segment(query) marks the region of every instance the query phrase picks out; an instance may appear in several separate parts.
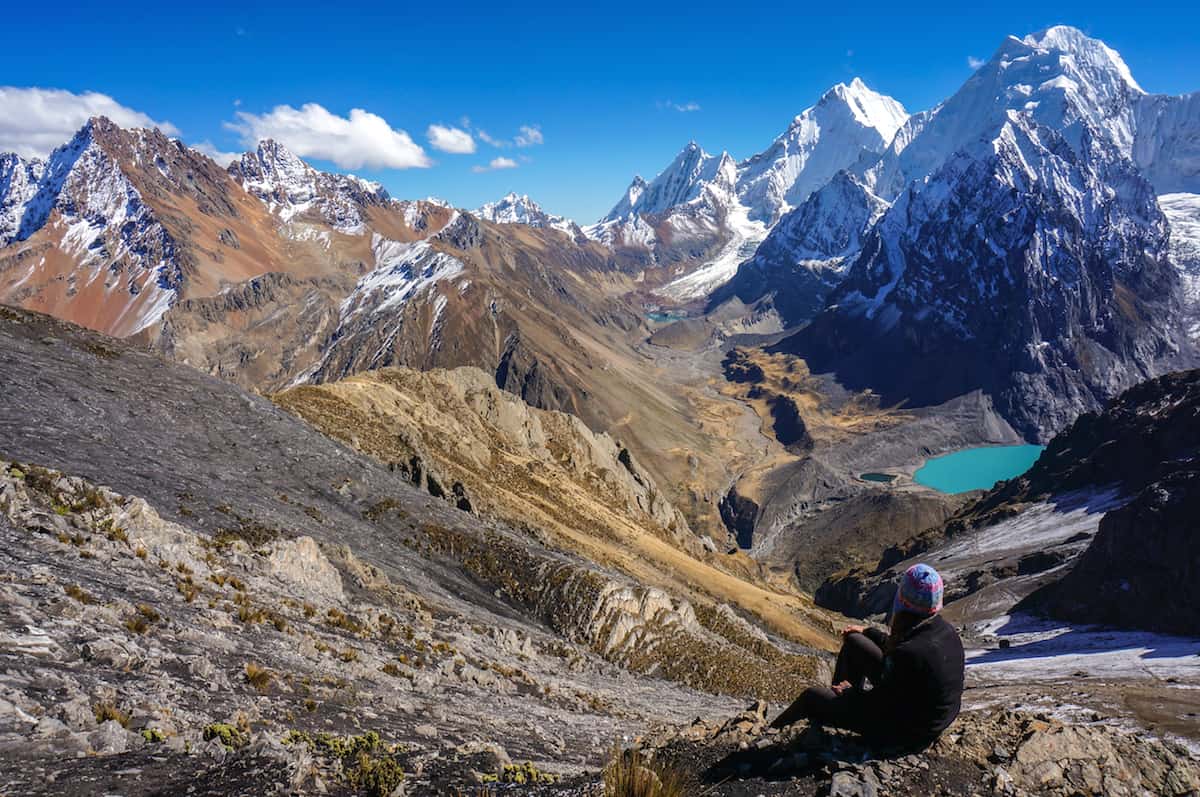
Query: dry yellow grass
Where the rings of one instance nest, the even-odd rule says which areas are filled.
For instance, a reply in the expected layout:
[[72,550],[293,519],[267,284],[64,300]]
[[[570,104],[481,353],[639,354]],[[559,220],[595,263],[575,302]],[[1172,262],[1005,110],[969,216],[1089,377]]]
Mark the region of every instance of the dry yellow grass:
[[[531,409],[502,391],[470,393],[466,402],[458,400],[438,372],[423,374],[402,369],[387,369],[322,386],[300,388],[275,396],[276,401],[324,431],[383,461],[405,460],[412,453],[400,440],[418,440],[446,478],[464,482],[477,509],[520,527],[533,527],[549,535],[555,545],[626,573],[640,583],[659,587],[694,601],[729,603],[758,617],[772,631],[800,643],[831,649],[835,643],[832,620],[807,597],[767,585],[764,580],[732,574],[681,549],[681,541],[646,515],[629,511],[625,499],[608,484],[603,474],[571,468],[573,421],[566,415]],[[498,417],[507,412],[532,413],[549,436],[539,456],[520,438],[521,423],[509,428],[485,420],[468,408],[473,401]],[[745,562],[736,562],[744,574],[754,569]],[[714,406],[717,417],[731,410]]]
[[786,396],[796,404],[809,435],[818,443],[833,443],[853,436],[883,429],[912,419],[898,407],[881,407],[877,397],[868,392],[853,394],[845,402],[835,406],[822,391],[821,382],[811,374],[803,359],[784,353],[768,353],[760,349],[736,349],[734,353],[741,366],[759,369],[763,377],[753,382],[721,382],[719,388],[722,394],[751,406],[760,418],[764,435],[774,437],[774,421],[771,411],[771,400],[777,396]]

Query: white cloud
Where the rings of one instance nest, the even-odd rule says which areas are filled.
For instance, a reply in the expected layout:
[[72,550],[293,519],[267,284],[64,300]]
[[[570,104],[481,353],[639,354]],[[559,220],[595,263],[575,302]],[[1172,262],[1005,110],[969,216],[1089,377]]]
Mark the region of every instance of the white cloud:
[[672,110],[683,113],[699,111],[701,107],[698,102],[691,101],[684,103],[679,103],[669,100],[658,102],[658,107]]
[[476,129],[472,132],[482,141],[496,148],[506,148],[514,146],[523,148],[544,144],[544,136],[539,125],[520,125],[518,134],[512,139],[499,139],[492,136],[482,129]]
[[983,59],[978,58],[969,55],[967,58],[967,65],[972,70],[977,70],[987,62]]
[[476,152],[476,144],[470,133],[460,129],[431,123],[427,130],[426,135],[432,147],[440,151],[455,154],[469,154]]
[[519,127],[520,132],[515,138],[515,143],[517,147],[528,147],[536,145],[540,145],[544,143],[544,138],[539,125],[523,125]]
[[501,148],[509,146],[509,142],[493,138],[485,130],[476,130],[475,132],[479,139],[494,147]]
[[509,169],[517,168],[518,164],[515,160],[504,157],[498,157],[491,160],[487,166],[478,165],[472,168],[475,173],[482,173],[494,170]]
[[15,152],[24,158],[45,156],[57,147],[67,142],[92,116],[105,116],[121,127],[156,127],[168,135],[177,135],[179,131],[169,122],[158,122],[141,112],[120,104],[110,96],[94,92],[75,93],[58,89],[0,87],[0,152]]
[[211,158],[223,167],[227,167],[233,162],[241,158],[242,153],[230,152],[225,152],[221,151],[208,140],[205,140],[196,144],[189,145],[191,149],[195,150]]
[[342,168],[355,169],[366,167],[403,169],[429,167],[432,162],[421,147],[403,130],[392,128],[382,117],[361,109],[352,109],[348,117],[336,116],[317,103],[307,103],[298,109],[287,105],[279,105],[266,114],[258,115],[241,111],[237,112],[238,122],[225,124],[228,128],[241,134],[243,144],[253,148],[260,140],[269,138],[280,142],[300,157],[312,157],[330,161]]

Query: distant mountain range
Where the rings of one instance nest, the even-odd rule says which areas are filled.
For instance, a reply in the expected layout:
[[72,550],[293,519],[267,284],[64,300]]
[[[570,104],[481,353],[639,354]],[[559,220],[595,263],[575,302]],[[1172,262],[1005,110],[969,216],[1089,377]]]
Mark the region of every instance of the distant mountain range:
[[915,115],[857,80],[831,88],[762,152],[739,162],[691,143],[652,181],[637,177],[606,217],[584,228],[514,193],[467,213],[430,200],[397,200],[373,182],[315,170],[275,141],[265,141],[227,168],[157,131],[124,129],[95,118],[45,160],[0,155],[0,299],[118,335],[138,335],[164,352],[247,383],[279,386],[386,364],[483,366],[523,362],[518,390],[551,408],[580,408],[599,394],[575,368],[547,380],[557,345],[579,330],[636,329],[643,304],[677,304],[706,309],[727,328],[739,314],[752,314],[756,332],[808,326],[778,345],[853,388],[871,388],[887,401],[924,404],[982,388],[1025,436],[1040,439],[1130,383],[1194,359],[1200,314],[1200,94],[1170,97],[1144,93],[1116,51],[1072,28],[1057,27],[1020,39],[1011,37],[946,102]]
[[[738,163],[727,153],[710,155],[694,142],[689,143],[666,169],[648,183],[638,175],[611,212],[585,232],[647,266],[668,266],[664,295],[681,300],[701,299],[732,276],[744,252],[760,242],[774,223],[838,173],[883,150],[909,117],[904,108],[892,98],[876,93],[856,78],[849,85],[839,84],[826,92],[814,106],[802,112],[766,150]],[[700,260],[699,273],[679,273]]]
[[519,195],[511,191],[498,201],[485,204],[472,213],[479,218],[496,223],[509,224],[522,224],[536,228],[552,228],[574,235],[581,234],[581,230],[576,223],[562,216],[548,213],[527,195]]

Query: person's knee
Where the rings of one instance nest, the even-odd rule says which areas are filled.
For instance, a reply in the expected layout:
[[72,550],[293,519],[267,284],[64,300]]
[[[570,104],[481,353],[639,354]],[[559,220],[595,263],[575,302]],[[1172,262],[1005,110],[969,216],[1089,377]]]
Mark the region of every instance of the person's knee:
[[877,644],[863,634],[857,632],[846,635],[843,642],[843,647],[847,655],[857,662],[871,662],[880,661],[883,656],[883,652]]
[[869,638],[862,633],[858,632],[852,632],[844,636],[843,641],[843,646],[856,651],[868,651],[873,648],[878,648]]

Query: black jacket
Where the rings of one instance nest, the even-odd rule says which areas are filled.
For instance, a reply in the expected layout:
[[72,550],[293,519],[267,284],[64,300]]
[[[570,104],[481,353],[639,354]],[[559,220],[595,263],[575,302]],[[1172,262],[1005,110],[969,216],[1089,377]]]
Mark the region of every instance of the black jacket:
[[[954,721],[960,711],[964,680],[964,650],[956,629],[938,614],[912,627],[894,650],[885,655],[882,678],[863,696],[874,732],[869,734],[881,740],[921,746],[930,743]],[[888,634],[872,627],[864,633],[883,650],[887,650]]]

